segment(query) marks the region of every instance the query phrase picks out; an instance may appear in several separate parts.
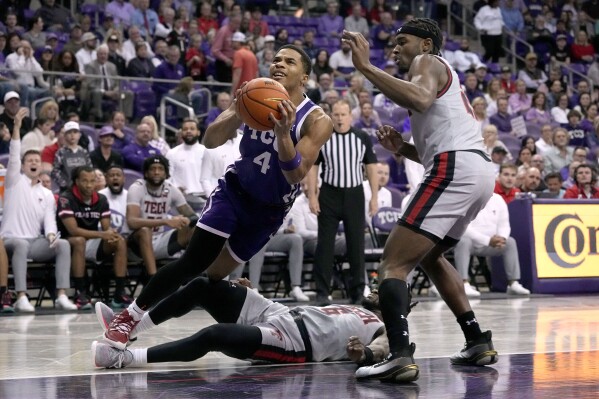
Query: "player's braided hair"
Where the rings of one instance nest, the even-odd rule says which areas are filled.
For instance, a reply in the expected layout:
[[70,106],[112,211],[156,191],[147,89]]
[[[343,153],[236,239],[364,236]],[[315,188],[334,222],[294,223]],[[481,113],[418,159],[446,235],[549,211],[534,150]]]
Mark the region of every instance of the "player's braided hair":
[[439,40],[433,40],[433,48],[430,54],[437,55],[440,53],[440,46],[443,41],[443,36],[440,28],[436,21],[428,18],[414,18],[403,25],[408,26],[425,30],[435,36]]

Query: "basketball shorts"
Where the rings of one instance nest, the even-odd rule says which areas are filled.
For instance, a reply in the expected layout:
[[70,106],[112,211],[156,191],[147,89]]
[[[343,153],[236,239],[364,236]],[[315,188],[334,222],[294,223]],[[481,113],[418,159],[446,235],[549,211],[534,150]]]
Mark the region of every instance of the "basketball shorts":
[[86,261],[89,261],[97,263],[101,262],[104,258],[102,247],[101,248],[102,243],[102,239],[98,238],[94,238],[86,240],[85,251],[85,257]]
[[476,151],[452,151],[435,155],[432,168],[426,172],[423,181],[419,184],[406,205],[398,224],[406,227],[426,236],[436,243],[442,240],[447,240],[454,245],[460,239],[469,224],[486,204],[492,195],[495,182],[495,175],[491,162],[484,153]]
[[240,187],[236,176],[229,171],[224,177],[220,179],[218,185],[209,197],[197,223],[198,227],[228,239],[226,245],[233,258],[240,263],[244,263],[253,257],[256,253],[262,249],[282,224],[289,207],[270,205],[257,202]]
[[172,238],[173,234],[176,234],[177,230],[171,230],[161,233],[153,234],[152,239],[152,244],[154,253],[157,260],[169,258],[173,254],[169,254],[168,250],[169,248],[169,243]]

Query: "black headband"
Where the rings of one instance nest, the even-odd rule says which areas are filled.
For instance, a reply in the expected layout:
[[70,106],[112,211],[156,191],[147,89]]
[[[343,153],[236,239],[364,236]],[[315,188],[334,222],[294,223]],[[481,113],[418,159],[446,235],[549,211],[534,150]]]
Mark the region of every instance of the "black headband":
[[408,34],[419,37],[424,39],[428,38],[432,40],[434,45],[439,49],[441,48],[441,44],[440,40],[437,36],[430,32],[426,30],[417,27],[409,26],[404,25],[397,30],[396,34],[399,35],[400,33],[404,34]]

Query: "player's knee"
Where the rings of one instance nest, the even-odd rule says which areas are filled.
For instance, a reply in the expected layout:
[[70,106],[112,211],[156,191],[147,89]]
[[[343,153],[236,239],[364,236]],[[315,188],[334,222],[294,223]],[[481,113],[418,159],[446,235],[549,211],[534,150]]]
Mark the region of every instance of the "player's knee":
[[67,240],[63,239],[59,239],[56,244],[55,250],[56,254],[64,253],[68,253],[71,249],[71,245],[70,244]]
[[73,251],[85,251],[86,239],[82,237],[70,237],[68,240],[70,244]]

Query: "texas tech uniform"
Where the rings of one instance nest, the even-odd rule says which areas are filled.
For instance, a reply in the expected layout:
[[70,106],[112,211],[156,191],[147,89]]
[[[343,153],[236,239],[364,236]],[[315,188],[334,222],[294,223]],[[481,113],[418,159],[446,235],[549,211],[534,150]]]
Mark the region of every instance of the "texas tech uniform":
[[[148,219],[168,219],[171,208],[177,208],[186,204],[186,200],[180,190],[166,180],[157,192],[152,192],[148,190],[146,183],[144,179],[138,179],[130,186],[127,197],[127,205],[136,205],[140,207],[141,213],[141,218]],[[176,229],[165,232],[165,226],[153,227],[153,246],[156,259],[164,259],[174,254],[168,254],[168,244],[172,234],[176,233]]]
[[484,206],[493,193],[494,175],[491,163],[484,151],[480,122],[476,118],[469,102],[461,88],[457,74],[442,57],[435,57],[445,65],[448,80],[444,88],[437,93],[437,97],[431,106],[422,113],[412,111],[410,115],[414,143],[425,170],[424,180],[419,184],[414,195],[412,195],[398,223],[426,236],[435,242],[447,238],[454,243],[462,236],[467,226]]
[[[237,322],[239,324],[252,325],[260,328],[262,335],[262,347],[251,358],[276,362],[294,362],[331,361],[347,359],[346,346],[350,336],[358,336],[361,342],[368,344],[375,338],[375,334],[384,326],[383,322],[373,313],[363,308],[345,305],[332,305],[324,307],[302,306],[290,310],[285,306],[271,301],[252,290],[248,289],[246,299]],[[300,332],[296,320],[299,313],[307,332],[312,351],[311,358],[306,358],[306,346]]]
[[[62,221],[66,217],[74,217],[78,227],[84,229],[92,231],[99,231],[100,220],[104,218],[110,218],[110,211],[108,202],[105,196],[94,192],[89,204],[85,203],[81,197],[77,186],[73,186],[73,188],[62,193],[58,200],[58,228],[63,238],[68,238],[70,235]],[[85,256],[86,260],[95,261],[102,260],[102,255],[100,251],[101,238],[88,239],[86,243],[86,252]]]
[[[299,184],[289,185],[279,166],[276,136],[273,131],[257,131],[246,126],[240,144],[241,157],[230,166],[207,202],[197,223],[198,227],[228,239],[227,246],[232,256],[240,263],[247,261],[265,245],[273,234],[277,231],[300,189]],[[296,122],[290,131],[291,138],[295,147],[300,139],[301,129],[309,114],[319,107],[306,97],[296,110]]]

